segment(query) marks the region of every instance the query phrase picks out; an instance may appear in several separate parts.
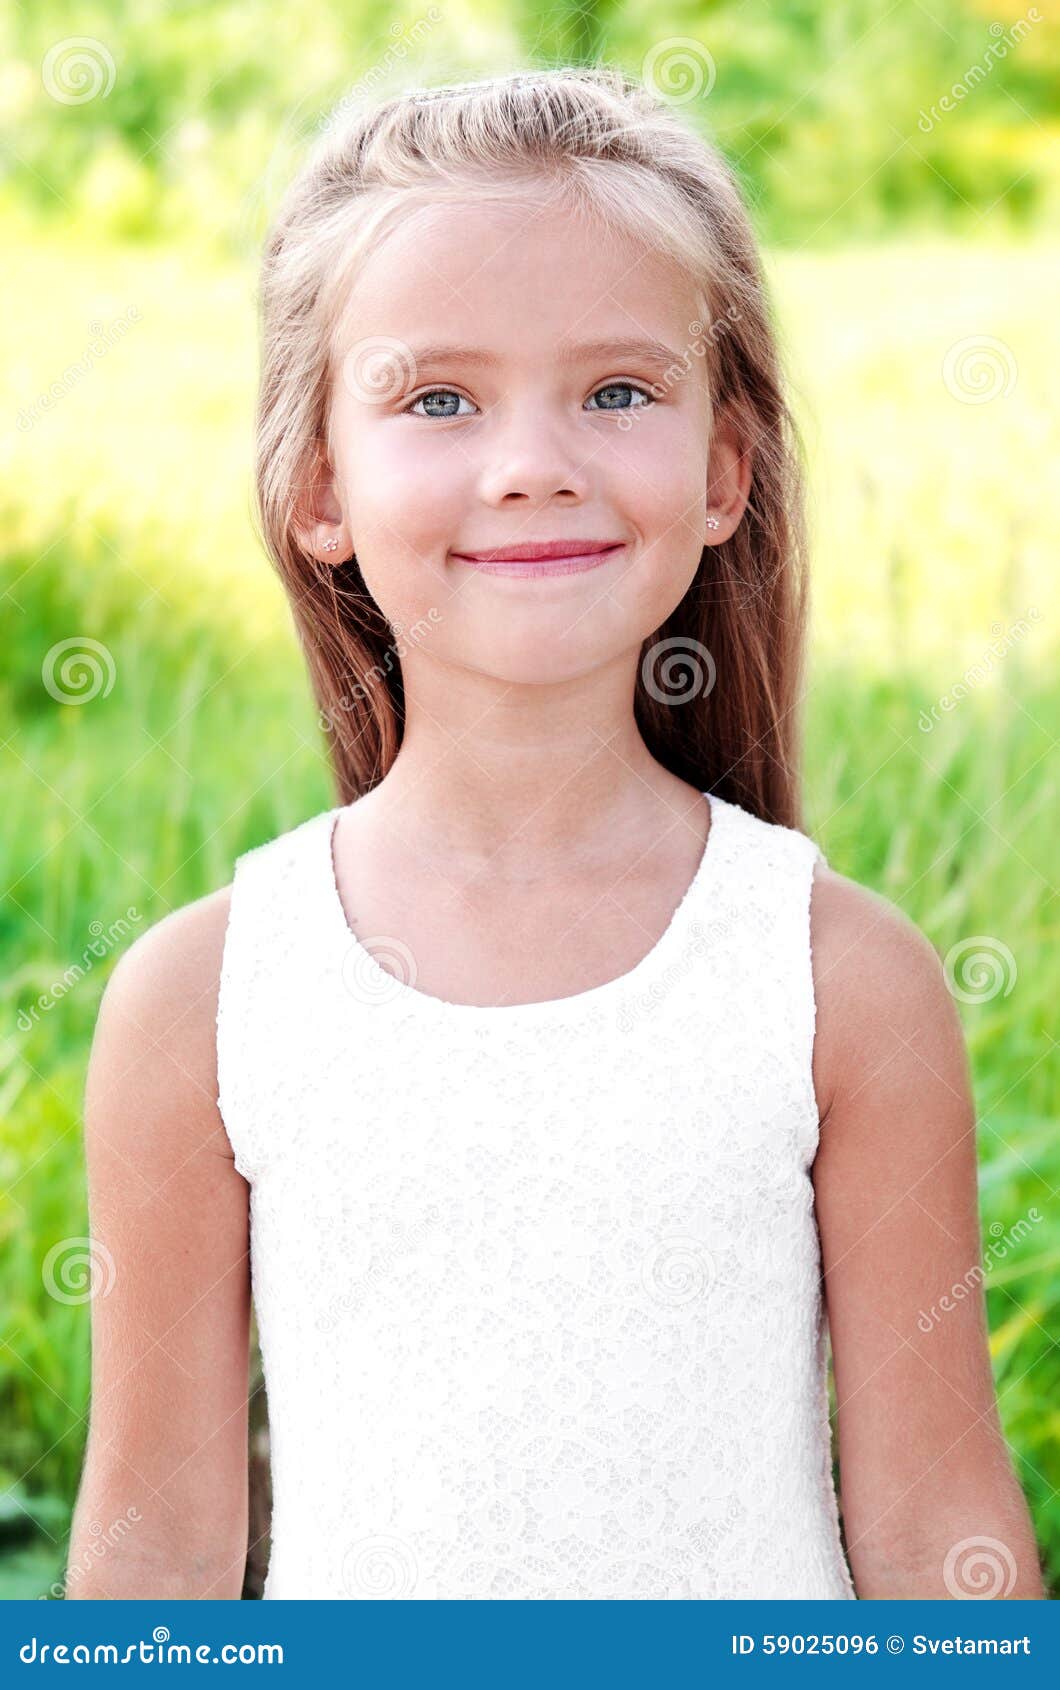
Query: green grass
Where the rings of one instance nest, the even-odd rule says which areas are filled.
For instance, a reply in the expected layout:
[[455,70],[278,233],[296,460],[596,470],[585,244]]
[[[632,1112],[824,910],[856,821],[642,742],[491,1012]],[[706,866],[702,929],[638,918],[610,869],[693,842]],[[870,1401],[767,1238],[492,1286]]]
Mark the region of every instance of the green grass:
[[[140,299],[144,321],[19,441],[0,574],[0,621],[4,638],[0,943],[0,1276],[7,1292],[0,1338],[0,1418],[7,1429],[0,1486],[13,1492],[0,1521],[0,1595],[41,1594],[61,1573],[63,1536],[81,1465],[88,1382],[88,1307],[58,1303],[44,1292],[40,1264],[51,1245],[87,1231],[80,1111],[88,1050],[102,988],[122,946],[165,913],[228,881],[234,855],[334,802],[313,707],[281,592],[253,547],[246,504],[251,381],[245,280],[144,251],[84,253],[76,280],[48,245],[22,253],[25,311],[0,324],[22,405],[75,355],[80,317]],[[1054,1340],[1060,1296],[1060,1240],[1052,1198],[1060,1184],[1054,1008],[1058,998],[1055,745],[1060,732],[1055,559],[1060,528],[1048,414],[1060,364],[1048,290],[1049,249],[986,250],[898,247],[775,261],[774,270],[811,450],[817,533],[814,640],[805,747],[806,823],[836,868],[896,901],[941,951],[980,934],[1007,946],[1018,968],[1012,992],[962,1007],[979,1113],[984,1248],[1036,1206],[1043,1219],[986,1278],[999,1405],[1054,1591],[1060,1581],[1060,1362]],[[1019,375],[1012,390],[982,406],[956,400],[939,377],[944,352],[960,335],[984,332],[1012,347]],[[40,680],[47,652],[73,634],[104,643],[114,684],[86,705],[56,703]],[[136,923],[23,1031],[17,1018],[131,908]],[[989,646],[994,625],[1008,629],[1030,604],[1040,611],[951,711],[938,710]]]

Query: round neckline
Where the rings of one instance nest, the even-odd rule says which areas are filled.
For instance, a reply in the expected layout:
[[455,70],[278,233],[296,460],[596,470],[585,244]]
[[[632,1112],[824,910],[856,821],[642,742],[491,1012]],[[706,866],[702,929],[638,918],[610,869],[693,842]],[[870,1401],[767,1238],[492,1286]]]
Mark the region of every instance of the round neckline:
[[478,1005],[455,1002],[409,985],[383,968],[349,924],[338,887],[333,852],[333,841],[338,818],[347,806],[335,806],[323,815],[324,881],[327,905],[326,916],[346,957],[356,950],[359,966],[371,980],[377,979],[389,1005],[414,1006],[420,1011],[472,1023],[476,1019],[498,1027],[524,1021],[563,1019],[641,989],[665,962],[687,926],[693,903],[701,898],[717,868],[719,857],[717,832],[731,806],[709,790],[701,795],[707,802],[710,820],[707,838],[697,867],[659,939],[631,969],[599,985],[557,998],[498,1005]]

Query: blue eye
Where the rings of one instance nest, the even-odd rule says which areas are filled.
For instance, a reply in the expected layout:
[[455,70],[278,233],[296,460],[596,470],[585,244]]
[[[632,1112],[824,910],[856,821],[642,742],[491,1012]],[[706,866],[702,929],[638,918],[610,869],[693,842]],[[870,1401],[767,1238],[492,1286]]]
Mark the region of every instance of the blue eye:
[[[590,397],[597,398],[604,394],[627,393],[638,393],[649,405],[656,402],[653,393],[631,382],[623,381],[616,381],[607,384]],[[610,405],[604,405],[603,410],[625,410],[643,408],[642,406]]]
[[[444,419],[472,413],[450,408],[440,408],[452,400],[470,405],[469,401],[454,390],[439,388],[424,393],[404,407],[404,413]],[[626,381],[617,381],[606,384],[589,397],[591,401],[604,395],[637,394],[648,406],[657,402],[654,395],[647,389],[635,383]],[[601,408],[605,411],[625,411],[642,408],[643,405],[605,403]],[[423,405],[426,409],[417,411],[416,407]]]
[[437,389],[424,393],[405,407],[405,414],[417,414],[423,416],[432,416],[446,418],[459,415],[459,411],[447,410],[429,410],[425,412],[415,412],[414,407],[427,402],[442,399],[455,399],[459,401],[464,397],[453,390]]

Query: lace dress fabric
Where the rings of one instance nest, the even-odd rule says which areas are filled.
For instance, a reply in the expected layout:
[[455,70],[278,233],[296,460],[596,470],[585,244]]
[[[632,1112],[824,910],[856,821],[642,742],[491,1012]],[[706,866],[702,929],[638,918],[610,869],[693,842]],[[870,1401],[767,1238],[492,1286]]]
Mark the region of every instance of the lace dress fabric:
[[811,1070],[815,1017],[808,918],[816,844],[708,793],[712,822],[701,865],[661,940],[631,972],[592,990],[548,1002],[492,1007],[448,1003],[394,977],[348,929],[330,855],[336,807],[240,857],[236,863],[218,1009],[218,1104],[250,1195],[252,1280],[269,1406],[274,1502],[266,1598],[854,1598],[833,1489],[826,1379],[827,1333],[811,1172],[819,1127]]

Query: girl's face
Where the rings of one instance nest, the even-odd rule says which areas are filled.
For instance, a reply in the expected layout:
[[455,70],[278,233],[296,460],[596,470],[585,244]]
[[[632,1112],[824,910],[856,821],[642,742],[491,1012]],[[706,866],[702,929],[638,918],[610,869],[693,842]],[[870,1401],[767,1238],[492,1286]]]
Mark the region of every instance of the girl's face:
[[[710,404],[694,291],[675,266],[643,245],[599,231],[561,211],[512,203],[431,207],[413,214],[371,257],[352,290],[332,395],[332,472],[312,546],[322,561],[355,553],[369,590],[401,638],[404,670],[420,659],[465,667],[509,683],[564,681],[638,650],[682,598],[694,576],[705,542],[727,538],[736,524],[716,495],[709,505],[723,517],[716,531],[707,530]],[[460,554],[571,539],[615,544],[599,564],[582,572],[533,576],[482,571]],[[324,552],[323,541],[334,534],[339,547]]]

